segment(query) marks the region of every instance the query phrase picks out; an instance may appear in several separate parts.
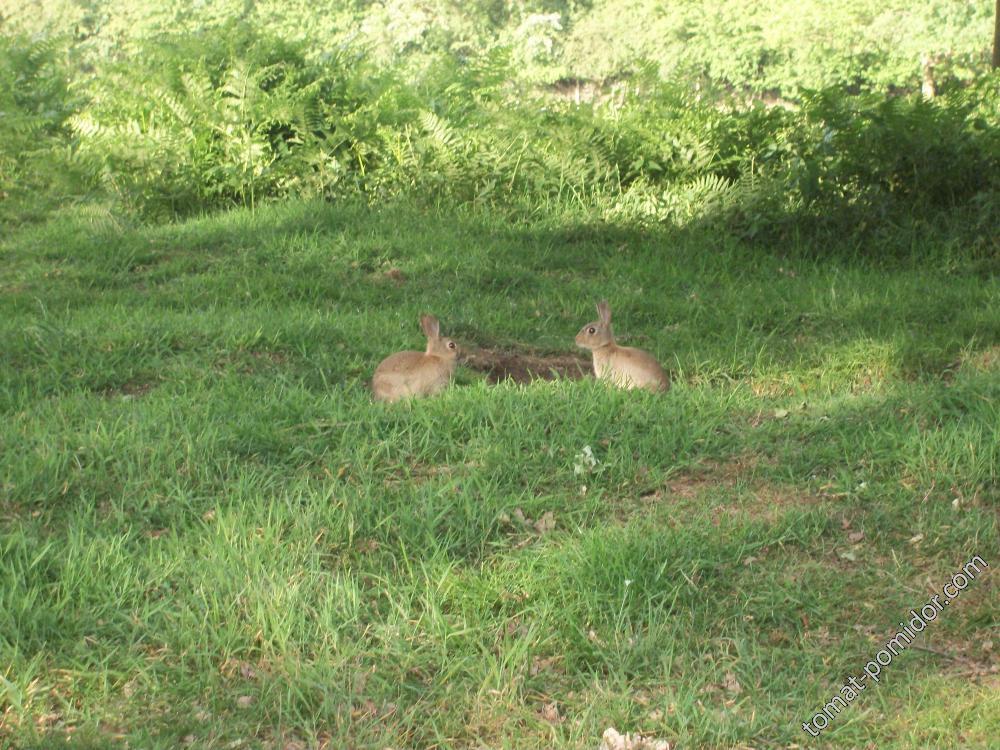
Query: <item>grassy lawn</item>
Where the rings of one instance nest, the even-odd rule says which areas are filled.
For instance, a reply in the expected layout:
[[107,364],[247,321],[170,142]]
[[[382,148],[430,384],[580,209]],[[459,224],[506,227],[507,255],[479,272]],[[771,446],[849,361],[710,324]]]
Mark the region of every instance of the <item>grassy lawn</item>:
[[[720,234],[642,232],[553,213],[520,223],[482,213],[293,203],[158,226],[128,225],[94,211],[67,212],[4,239],[0,250],[0,743],[16,747],[435,748],[597,748],[605,728],[647,733],[682,747],[988,748],[1000,737],[998,468],[1000,464],[1000,280],[995,269],[928,246],[890,267],[787,248],[753,252]],[[665,396],[608,390],[590,379],[491,384],[466,366],[440,397],[399,405],[373,404],[366,384],[378,360],[394,350],[423,347],[417,316],[427,310],[465,347],[565,357],[602,296],[612,301],[620,340],[655,352],[675,381]],[[814,740],[801,728],[974,553],[991,565],[868,688]]]

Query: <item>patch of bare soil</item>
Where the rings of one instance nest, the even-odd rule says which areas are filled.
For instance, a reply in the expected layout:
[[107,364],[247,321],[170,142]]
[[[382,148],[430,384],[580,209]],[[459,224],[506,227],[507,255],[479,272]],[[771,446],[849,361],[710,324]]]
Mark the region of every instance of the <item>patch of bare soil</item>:
[[1000,346],[993,346],[980,350],[962,358],[959,364],[973,369],[983,371],[1000,369]]
[[[761,459],[752,455],[735,456],[724,462],[709,462],[680,474],[644,497],[646,501],[672,501],[689,502],[710,495],[722,494],[714,509],[717,519],[725,514],[730,515],[745,513],[753,517],[773,521],[789,509],[816,504],[822,501],[821,497],[797,487],[771,482],[755,475]],[[739,502],[732,502],[733,494],[739,495]]]
[[964,353],[944,367],[940,374],[942,379],[948,383],[952,382],[960,370],[970,370],[980,372],[985,372],[1000,369],[1000,345],[994,345],[976,351]]
[[391,284],[397,287],[402,287],[408,281],[408,277],[397,267],[392,267],[378,272],[374,272],[369,276],[375,283],[386,284]]
[[[996,686],[1000,680],[1000,659],[995,652],[992,637],[988,632],[979,632],[968,638],[939,639],[932,644],[914,642],[907,647],[934,655],[939,661],[938,672],[944,675],[957,677]],[[891,633],[884,638],[883,643],[895,634]]]
[[463,363],[471,369],[484,374],[489,383],[494,384],[507,380],[520,384],[530,383],[535,380],[548,380],[563,379],[578,380],[591,376],[591,361],[584,356],[571,354],[544,355],[534,354],[529,351],[503,351],[486,348],[472,351],[465,356]]
[[138,379],[128,381],[117,386],[110,386],[101,390],[101,394],[107,398],[118,398],[129,399],[142,397],[148,393],[156,387],[158,382]]
[[246,375],[253,374],[272,367],[280,367],[288,361],[288,356],[280,351],[238,349],[226,353],[217,358],[214,364],[215,369],[220,372],[230,370]]

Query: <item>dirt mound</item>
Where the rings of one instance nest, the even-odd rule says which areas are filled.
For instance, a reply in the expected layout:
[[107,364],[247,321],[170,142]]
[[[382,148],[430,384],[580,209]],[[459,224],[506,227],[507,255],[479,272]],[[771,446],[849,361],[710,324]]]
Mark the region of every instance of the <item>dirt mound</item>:
[[465,356],[463,363],[469,368],[485,374],[488,383],[495,384],[509,379],[516,383],[529,383],[535,380],[569,379],[576,380],[588,377],[591,372],[591,365],[588,357],[569,354],[547,355],[534,354],[529,351],[503,351],[488,349],[476,349]]

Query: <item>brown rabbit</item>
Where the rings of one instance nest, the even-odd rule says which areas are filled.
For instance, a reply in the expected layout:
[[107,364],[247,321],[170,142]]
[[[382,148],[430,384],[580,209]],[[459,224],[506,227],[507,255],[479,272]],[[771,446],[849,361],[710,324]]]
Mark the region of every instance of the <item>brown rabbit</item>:
[[456,342],[440,337],[439,321],[433,315],[422,315],[420,320],[422,329],[427,337],[426,352],[405,351],[392,354],[381,362],[375,370],[372,381],[372,388],[375,400],[393,402],[412,396],[429,396],[439,392],[447,386],[455,369],[459,350]]
[[666,391],[669,387],[669,382],[663,369],[654,357],[644,350],[617,345],[612,332],[610,307],[606,301],[596,304],[600,319],[584,326],[575,338],[575,343],[582,348],[591,349],[593,356],[594,371],[597,378],[610,381],[616,386],[629,389],[636,388],[644,388],[654,391]]

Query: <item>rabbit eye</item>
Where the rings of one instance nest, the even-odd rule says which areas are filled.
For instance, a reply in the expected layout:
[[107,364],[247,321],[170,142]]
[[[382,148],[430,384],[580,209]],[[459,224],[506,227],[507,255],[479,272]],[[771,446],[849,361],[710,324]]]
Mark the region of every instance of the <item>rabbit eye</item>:
[[454,349],[456,348],[456,344],[452,341],[448,343],[448,348],[450,349]]
[[590,334],[595,334],[596,332],[596,328],[594,327],[589,327],[586,331]]

